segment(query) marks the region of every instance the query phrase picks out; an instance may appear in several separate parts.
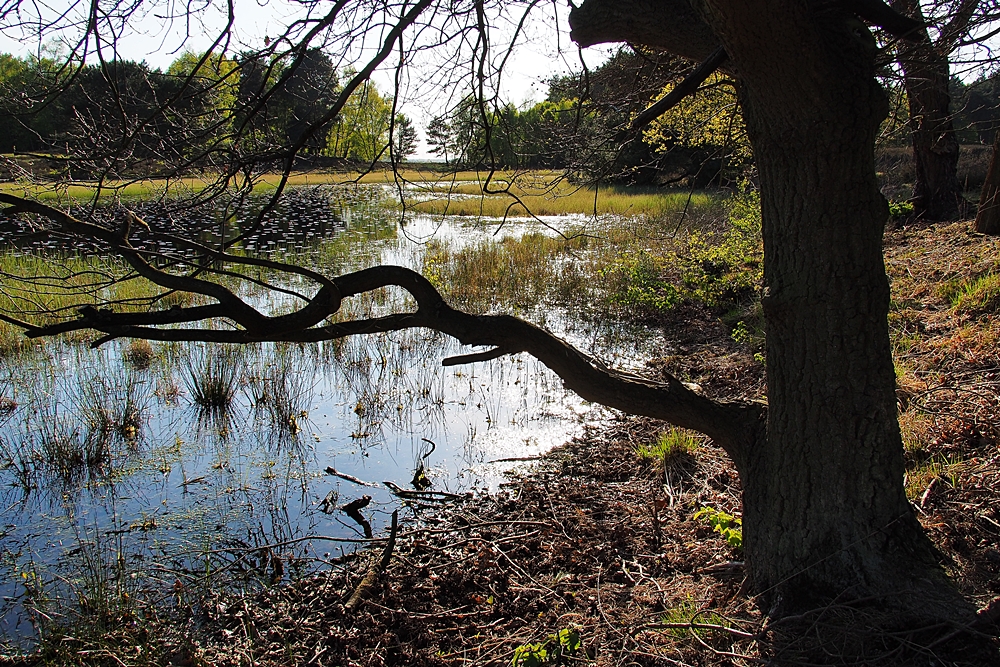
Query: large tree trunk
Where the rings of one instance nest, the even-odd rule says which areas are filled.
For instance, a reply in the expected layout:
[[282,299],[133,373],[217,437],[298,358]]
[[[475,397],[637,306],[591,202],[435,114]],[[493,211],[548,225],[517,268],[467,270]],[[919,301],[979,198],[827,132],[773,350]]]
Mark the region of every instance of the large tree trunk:
[[[844,7],[850,3],[811,3],[783,0],[748,2],[701,0],[701,15],[730,57],[759,172],[762,200],[766,292],[763,301],[767,333],[768,412],[766,425],[728,448],[737,465],[744,489],[744,544],[749,573],[764,605],[778,616],[838,599],[876,596],[907,617],[969,618],[972,611],[944,575],[903,491],[903,452],[896,415],[895,380],[887,321],[889,290],[882,255],[882,237],[888,209],[875,178],[874,144],[877,128],[889,110],[886,96],[875,80],[875,40]],[[598,41],[642,41],[671,51],[671,40],[654,41],[657,23],[671,23],[669,8],[651,9],[645,0],[631,2],[588,0],[571,17],[574,37],[585,46]],[[955,205],[954,189],[944,199]]]
[[[931,41],[926,29],[920,29],[917,42],[899,42],[899,60],[904,72],[904,84],[908,99],[910,127],[915,171],[912,201],[916,218],[931,220],[953,220],[963,216],[965,206],[961,186],[957,177],[959,143],[953,127],[949,89],[949,66],[947,54],[940,54]],[[892,4],[895,9],[918,20],[924,21],[918,0],[895,0]]]
[[797,610],[841,595],[883,595],[927,605],[930,595],[956,600],[905,497],[903,451],[896,416],[895,379],[887,321],[889,290],[882,255],[882,237],[888,209],[875,177],[874,142],[879,123],[888,111],[887,98],[874,79],[875,40],[858,38],[847,19],[815,21],[789,10],[768,22],[783,27],[763,53],[752,29],[757,11],[749,3],[720,3],[715,15],[725,46],[740,74],[741,98],[760,176],[764,241],[768,403],[767,434],[743,461],[745,548],[755,586],[772,605]]

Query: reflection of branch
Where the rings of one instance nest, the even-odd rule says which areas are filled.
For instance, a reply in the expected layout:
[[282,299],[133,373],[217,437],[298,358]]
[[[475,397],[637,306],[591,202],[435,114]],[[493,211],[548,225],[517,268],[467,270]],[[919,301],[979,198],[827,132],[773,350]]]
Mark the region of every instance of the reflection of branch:
[[[528,352],[560,376],[567,388],[588,400],[630,413],[654,417],[707,434],[733,454],[758,426],[762,408],[717,402],[695,392],[671,375],[659,382],[607,368],[602,362],[533,324],[505,315],[473,315],[451,308],[426,277],[400,266],[378,266],[331,278],[314,275],[321,286],[315,296],[296,312],[278,317],[267,317],[224,286],[201,279],[170,274],[148,264],[126,239],[102,227],[84,222],[45,205],[1,194],[0,200],[15,205],[5,213],[28,211],[43,215],[59,225],[61,232],[106,242],[140,274],[158,285],[215,298],[214,304],[147,312],[116,312],[89,306],[81,308],[77,319],[44,327],[16,322],[31,338],[91,328],[107,335],[93,344],[97,345],[119,336],[157,340],[242,343],[266,341],[316,342],[360,334],[397,331],[421,326],[447,334],[466,345],[490,347],[485,351],[446,359],[448,365],[492,359],[509,353]],[[416,311],[342,322],[321,323],[339,311],[342,299],[386,287],[398,287],[408,292],[417,304]],[[229,319],[235,328],[164,328],[160,326]],[[255,262],[301,276],[306,269],[264,260]],[[214,261],[251,261],[215,252]]]

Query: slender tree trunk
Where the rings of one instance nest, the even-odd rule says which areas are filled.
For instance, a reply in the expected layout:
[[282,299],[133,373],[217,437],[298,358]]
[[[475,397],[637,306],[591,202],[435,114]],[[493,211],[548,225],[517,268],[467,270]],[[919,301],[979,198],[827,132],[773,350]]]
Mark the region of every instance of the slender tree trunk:
[[[816,21],[797,14],[795,2],[782,5],[788,15],[770,19],[762,26],[750,4],[711,2],[720,20],[717,29],[742,78],[740,94],[761,182],[765,268],[764,310],[767,333],[768,418],[766,430],[738,460],[744,491],[744,546],[755,587],[778,614],[808,607],[841,596],[885,595],[912,611],[928,611],[941,601],[940,613],[952,613],[963,604],[935,561],[933,548],[918,524],[903,489],[903,451],[896,417],[895,378],[887,321],[889,290],[882,254],[882,237],[888,209],[875,178],[874,141],[878,125],[888,112],[887,98],[875,80],[874,39],[860,40],[845,20]],[[759,48],[759,30],[778,24],[766,53]]]
[[[939,53],[931,41],[927,31],[922,29],[917,42],[899,42],[899,60],[904,72],[904,84],[908,98],[915,176],[912,201],[916,217],[931,220],[951,220],[960,218],[965,207],[957,172],[959,144],[954,130],[950,108],[949,79],[949,66],[947,55]],[[925,20],[917,0],[897,0],[891,4],[897,11],[921,21]]]
[[995,136],[993,151],[987,176],[983,186],[978,206],[977,216],[975,222],[975,231],[991,235],[1000,235],[1000,201],[997,200],[1000,193],[1000,164],[998,164],[998,154],[1000,154],[1000,131],[996,131]]

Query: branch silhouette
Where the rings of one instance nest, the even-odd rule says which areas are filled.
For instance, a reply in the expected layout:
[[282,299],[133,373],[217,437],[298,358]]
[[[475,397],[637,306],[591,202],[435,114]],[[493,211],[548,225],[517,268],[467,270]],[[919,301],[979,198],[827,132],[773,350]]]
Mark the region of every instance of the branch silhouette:
[[[714,401],[669,375],[657,380],[614,369],[549,332],[523,320],[507,315],[474,315],[450,307],[430,281],[411,269],[386,264],[329,278],[303,267],[271,260],[233,255],[169,235],[169,240],[199,254],[203,261],[188,275],[173,273],[151,263],[146,255],[157,255],[131,246],[128,228],[115,230],[76,218],[45,204],[1,193],[0,202],[12,205],[2,211],[7,216],[23,213],[41,215],[56,226],[52,231],[89,242],[100,241],[129,264],[136,273],[163,288],[203,295],[216,303],[143,312],[125,312],[85,305],[78,309],[76,318],[51,324],[38,325],[5,316],[5,320],[23,328],[30,338],[91,329],[105,334],[91,345],[95,346],[122,337],[167,341],[195,341],[229,343],[277,342],[317,342],[357,335],[425,327],[449,335],[466,345],[488,347],[485,351],[443,359],[444,366],[469,363],[522,352],[533,355],[558,375],[568,388],[587,400],[628,412],[657,418],[710,435],[735,458],[762,422],[764,410],[760,405]],[[319,288],[298,310],[279,316],[267,316],[225,286],[197,276],[204,272],[227,273],[211,267],[223,262],[263,267],[313,280]],[[416,303],[415,311],[330,323],[346,298],[388,286],[404,289]],[[210,321],[225,322],[229,328],[186,326]],[[154,240],[168,236],[153,233]]]

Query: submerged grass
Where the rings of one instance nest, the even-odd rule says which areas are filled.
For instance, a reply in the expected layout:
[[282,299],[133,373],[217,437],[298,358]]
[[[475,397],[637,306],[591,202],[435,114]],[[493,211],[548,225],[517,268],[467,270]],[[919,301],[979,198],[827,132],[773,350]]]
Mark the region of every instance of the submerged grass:
[[586,294],[585,270],[575,258],[593,244],[593,239],[580,234],[567,239],[548,236],[538,233],[529,233],[518,238],[510,237],[497,241],[487,240],[457,248],[447,242],[431,241],[423,257],[423,273],[437,287],[445,291],[452,302],[461,307],[479,312],[486,312],[500,305],[522,311],[532,309],[544,300],[567,303],[571,300],[582,300]]

